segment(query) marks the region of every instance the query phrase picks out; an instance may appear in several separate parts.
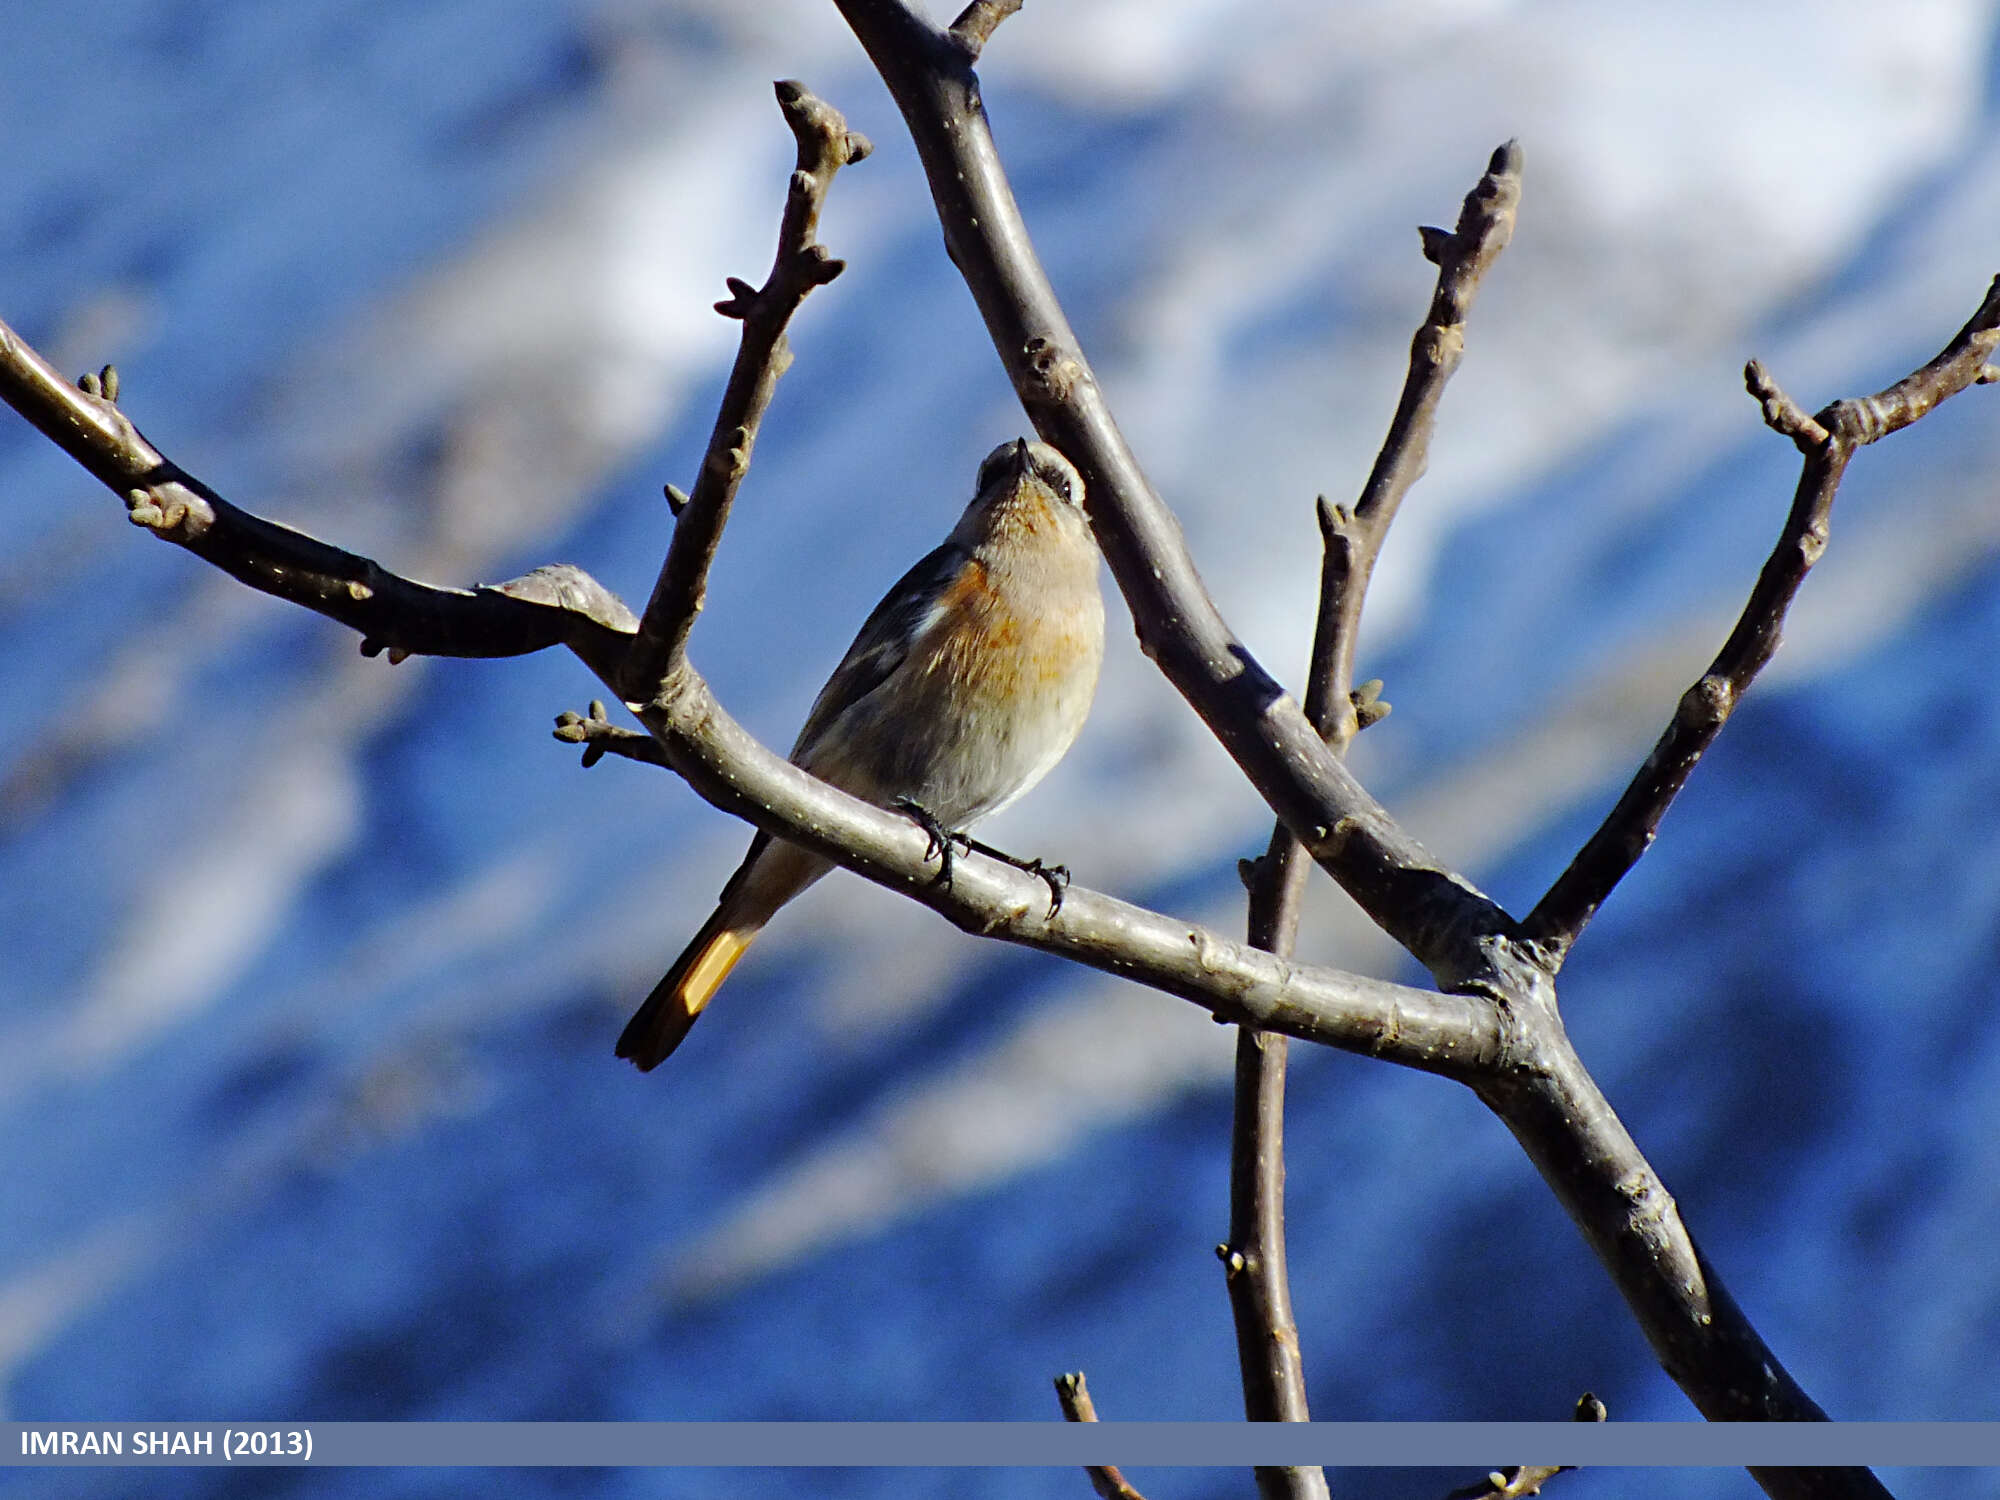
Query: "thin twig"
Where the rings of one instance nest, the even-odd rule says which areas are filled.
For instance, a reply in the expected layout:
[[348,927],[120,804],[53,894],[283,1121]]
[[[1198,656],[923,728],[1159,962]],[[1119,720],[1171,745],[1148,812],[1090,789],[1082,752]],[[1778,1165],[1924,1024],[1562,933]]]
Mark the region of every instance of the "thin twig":
[[[1216,1250],[1223,1264],[1236,1337],[1246,1420],[1256,1421],[1310,1421],[1302,1350],[1290,1294],[1284,1218],[1284,1111],[1288,1041],[1282,1036],[1243,1026],[1236,1039],[1229,1192],[1229,1239]],[[1289,960],[1295,942],[1304,887],[1310,868],[1299,842],[1278,822],[1264,856],[1243,866],[1248,894],[1247,935],[1251,945]],[[1351,539],[1328,531],[1323,552],[1322,579],[1308,693],[1322,729],[1333,721],[1325,700],[1332,682],[1337,613],[1333,606],[1352,574]],[[1263,1500],[1322,1500],[1329,1493],[1323,1469],[1316,1466],[1257,1466],[1253,1474]]]
[[1493,151],[1485,173],[1464,200],[1453,232],[1427,227],[1421,231],[1424,255],[1440,269],[1428,315],[1413,337],[1405,384],[1386,439],[1350,517],[1341,518],[1355,531],[1353,581],[1343,592],[1330,700],[1344,714],[1332,743],[1338,752],[1354,730],[1343,709],[1353,685],[1353,657],[1367,586],[1388,529],[1405,495],[1428,468],[1430,444],[1443,391],[1463,359],[1465,321],[1484,276],[1511,240],[1520,201],[1523,154],[1518,142],[1510,141]]
[[[1412,340],[1408,374],[1394,419],[1357,506],[1351,511],[1318,501],[1323,562],[1305,705],[1307,719],[1336,755],[1342,755],[1363,723],[1352,681],[1358,627],[1373,567],[1401,501],[1426,468],[1439,397],[1463,357],[1463,324],[1481,279],[1511,238],[1520,191],[1521,151],[1511,141],[1495,151],[1481,180],[1465,199],[1455,232],[1424,230],[1425,254],[1440,270],[1428,314]],[[1237,1041],[1229,1243],[1218,1248],[1227,1269],[1249,1420],[1309,1421],[1302,1357],[1289,1291],[1283,1217],[1283,1110],[1287,1041],[1244,1029]],[[1279,821],[1263,858],[1249,866],[1249,941],[1286,958],[1293,952],[1308,865],[1298,840]],[[1327,1493],[1321,1470],[1259,1470],[1259,1483],[1269,1497],[1299,1500]],[[1370,693],[1366,700],[1369,723],[1388,712]]]
[[976,61],[999,24],[1019,11],[1023,0],[972,0],[949,28],[949,34],[956,39],[966,51],[969,60]]
[[1831,509],[1847,464],[1858,449],[1921,418],[1942,401],[1976,383],[1989,383],[1996,377],[1989,362],[2000,343],[2000,277],[1996,277],[1977,312],[1934,360],[1876,395],[1835,403],[1808,418],[1756,360],[1746,366],[1745,382],[1769,426],[1798,445],[1805,458],[1790,513],[1732,632],[1706,673],[1684,694],[1670,723],[1616,805],[1522,925],[1558,967],[1600,905],[1649,847],[1668,809],[1758,673],[1776,652],[1788,608],[1828,541]]
[[567,711],[557,716],[554,736],[558,741],[583,745],[581,764],[584,769],[591,768],[608,753],[671,771],[672,764],[659,742],[650,735],[630,730],[610,722],[603,700],[591,700],[586,716]]
[[[1488,1472],[1483,1481],[1449,1492],[1443,1500],[1520,1500],[1524,1497],[1540,1494],[1541,1486],[1557,1474],[1573,1471],[1575,1465],[1555,1466],[1521,1466]],[[1590,1392],[1585,1392],[1575,1405],[1572,1421],[1599,1423],[1607,1421],[1608,1413],[1602,1401]]]
[[267,594],[305,607],[360,631],[365,653],[501,658],[566,644],[597,671],[622,656],[635,620],[628,608],[587,574],[568,566],[544,568],[506,584],[468,589],[438,587],[399,576],[373,561],[242,510],[161,455],[115,403],[115,371],[74,386],[6,324],[0,321],[0,397],[124,500],[131,521]]
[[729,277],[730,296],[715,305],[718,312],[743,322],[739,348],[693,491],[683,497],[670,488],[670,503],[678,499],[673,539],[620,677],[620,692],[627,702],[646,702],[682,659],[689,632],[703,604],[707,576],[734,498],[748,467],[759,427],[779,379],[792,360],[785,331],[793,314],[814,288],[832,281],[845,267],[814,239],[821,209],[837,170],[865,158],[873,148],[865,137],[849,130],[841,114],[792,80],[775,84],[779,104],[797,141],[797,167],[791,177],[773,266],[761,289]]
[[[1284,1224],[1283,1118],[1288,1045],[1284,1037],[1245,1027],[1237,1034],[1231,1147],[1229,1239],[1216,1250],[1223,1263],[1237,1341],[1246,1419],[1254,1421],[1310,1421],[1301,1347],[1290,1296]],[[1299,842],[1278,822],[1264,857],[1244,864],[1249,900],[1247,935],[1252,945],[1286,960],[1292,956],[1308,865]],[[1309,698],[1331,681],[1333,613],[1328,606],[1350,574],[1352,557],[1344,538],[1326,537]],[[1327,1494],[1323,1470],[1259,1468],[1255,1477],[1266,1500],[1307,1500]]]
[[[1083,1374],[1079,1371],[1055,1376],[1054,1385],[1065,1420],[1074,1423],[1092,1423],[1098,1420]],[[1144,1500],[1143,1495],[1126,1481],[1116,1465],[1084,1466],[1094,1491],[1103,1500]]]

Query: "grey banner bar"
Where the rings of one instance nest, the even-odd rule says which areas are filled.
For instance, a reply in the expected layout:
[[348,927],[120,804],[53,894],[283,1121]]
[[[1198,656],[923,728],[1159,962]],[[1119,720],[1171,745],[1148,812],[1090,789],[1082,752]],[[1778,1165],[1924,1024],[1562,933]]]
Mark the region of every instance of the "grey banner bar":
[[1147,1467],[1319,1464],[1334,1466],[1500,1467],[1517,1464],[1600,1466],[2000,1466],[2000,1423],[1709,1424],[1689,1423],[1093,1423],[501,1423],[265,1422],[220,1421],[152,1423],[0,1423],[0,1465],[567,1466],[1041,1466],[1100,1464]]

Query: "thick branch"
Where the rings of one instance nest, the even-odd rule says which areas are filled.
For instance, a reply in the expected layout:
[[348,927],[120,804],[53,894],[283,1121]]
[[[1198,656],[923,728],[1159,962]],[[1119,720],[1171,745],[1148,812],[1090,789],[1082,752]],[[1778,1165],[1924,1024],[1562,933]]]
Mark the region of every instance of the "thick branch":
[[1805,459],[1789,516],[1729,638],[1703,677],[1685,692],[1668,726],[1612,811],[1525,921],[1524,930],[1558,967],[1600,905],[1649,847],[1669,807],[1757,674],[1775,653],[1790,603],[1827,544],[1831,509],[1845,469],[1857,449],[1916,421],[1942,401],[1976,383],[1989,383],[1998,377],[1989,361],[2000,342],[2000,277],[1996,277],[1979,309],[1941,353],[1921,369],[1874,396],[1837,402],[1808,418],[1755,360],[1746,369],[1746,384],[1771,427],[1796,443]]
[[1217,736],[1273,810],[1376,921],[1452,989],[1483,967],[1480,939],[1513,931],[1504,912],[1424,851],[1356,781],[1316,734],[1300,709],[1221,620],[1190,559],[1179,526],[1147,481],[1122,435],[1041,267],[1000,164],[965,48],[898,0],[835,0],[900,106],[926,170],[950,254],[971,289],[1006,369],[1039,433],[1076,462],[1085,477],[1094,529],[1136,622],[1142,646]]
[[842,115],[793,80],[775,84],[778,100],[797,141],[797,167],[791,178],[773,267],[761,289],[729,277],[730,297],[716,304],[717,311],[743,322],[739,348],[693,491],[683,499],[671,491],[679,506],[673,539],[621,675],[621,695],[629,702],[647,701],[684,653],[688,635],[704,601],[706,579],[732,503],[747,470],[758,429],[779,379],[792,361],[785,330],[793,314],[813,289],[836,278],[845,267],[814,240],[820,212],[833,178],[841,167],[864,159],[872,149],[866,138],[849,130]]
[[[1696,1246],[1673,1199],[1581,1062],[1560,1026],[1518,1016],[1532,1060],[1497,1070],[1472,1085],[1516,1137],[1609,1270],[1663,1367],[1710,1421],[1818,1421],[1826,1418],[1761,1339]],[[1545,989],[1527,1004],[1554,1010]],[[1811,1492],[1793,1487],[1773,1494]],[[1881,1493],[1863,1488],[1848,1493]]]

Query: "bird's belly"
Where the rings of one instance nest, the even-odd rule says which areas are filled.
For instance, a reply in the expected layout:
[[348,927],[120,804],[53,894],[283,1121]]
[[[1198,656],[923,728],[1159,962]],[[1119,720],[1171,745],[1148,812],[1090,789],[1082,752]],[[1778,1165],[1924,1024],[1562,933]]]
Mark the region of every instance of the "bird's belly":
[[878,690],[854,706],[814,751],[808,768],[859,796],[885,806],[904,799],[918,803],[948,828],[963,828],[1025,793],[1057,763],[1078,734],[1094,694],[1098,653],[1085,631],[1006,615],[931,632]]

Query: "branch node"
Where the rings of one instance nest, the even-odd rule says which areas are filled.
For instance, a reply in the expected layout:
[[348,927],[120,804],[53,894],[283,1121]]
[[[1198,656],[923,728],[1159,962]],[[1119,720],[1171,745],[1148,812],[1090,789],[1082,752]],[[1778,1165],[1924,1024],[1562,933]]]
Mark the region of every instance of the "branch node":
[[676,519],[680,516],[689,501],[689,495],[674,484],[668,481],[662,489],[671,513]]
[[609,722],[605,703],[602,699],[590,701],[587,716],[565,711],[557,715],[553,735],[560,742],[583,745],[581,765],[585,770],[593,767],[609,752],[640,762],[670,768],[664,753],[652,736],[624,728]]
[[1435,226],[1418,226],[1423,257],[1432,264],[1442,267],[1452,248],[1453,237],[1450,232]]
[[1083,373],[1081,362],[1045,336],[1035,336],[1023,345],[1022,351],[1033,395],[1039,400],[1058,405],[1069,402]]
[[1354,523],[1354,512],[1346,505],[1330,501],[1326,495],[1316,496],[1316,515],[1323,542],[1328,545],[1350,537]]
[[1364,730],[1388,717],[1392,711],[1392,705],[1380,697],[1384,684],[1382,679],[1376,678],[1363,683],[1350,692],[1350,702],[1355,712],[1358,729]]
[[833,256],[823,244],[815,242],[803,251],[800,260],[800,269],[803,280],[810,286],[823,286],[836,279],[845,269],[845,261]]
[[1022,0],[972,0],[948,29],[948,36],[957,43],[969,62],[976,62],[998,25],[1021,8]]
[[1066,1420],[1073,1422],[1095,1422],[1097,1418],[1083,1371],[1058,1374],[1053,1381]]
[[738,320],[747,320],[757,309],[759,290],[737,276],[727,276],[725,280],[731,296],[714,304],[714,310],[725,317]]
[[1822,447],[1831,439],[1827,428],[1797,405],[1777,384],[1759,360],[1753,359],[1745,365],[1744,376],[1746,389],[1759,403],[1764,423],[1790,440],[1805,453]]
[[733,487],[748,472],[751,435],[746,427],[739,426],[730,433],[723,443],[713,446],[704,461],[704,467],[714,479]]

